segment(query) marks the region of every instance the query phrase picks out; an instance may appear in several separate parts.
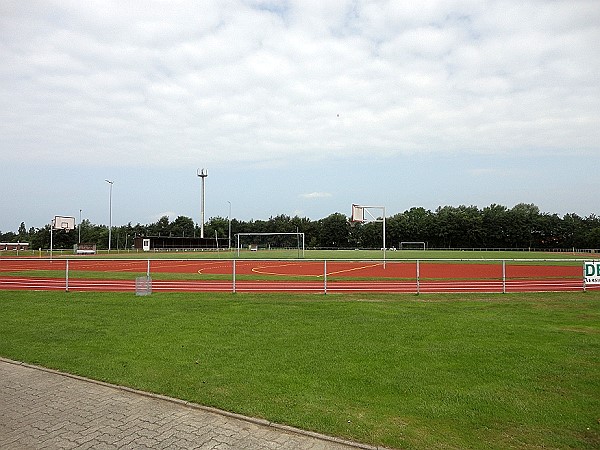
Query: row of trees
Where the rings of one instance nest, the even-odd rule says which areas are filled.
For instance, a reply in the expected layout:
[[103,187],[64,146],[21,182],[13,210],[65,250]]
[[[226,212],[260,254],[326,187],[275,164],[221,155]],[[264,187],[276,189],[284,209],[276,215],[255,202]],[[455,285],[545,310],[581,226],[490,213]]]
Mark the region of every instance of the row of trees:
[[[386,242],[388,247],[397,247],[402,241],[423,241],[430,248],[526,248],[549,249],[600,248],[600,219],[593,214],[587,217],[570,214],[561,217],[556,214],[541,213],[536,205],[520,203],[511,208],[496,204],[480,209],[474,206],[444,206],[432,211],[418,206],[386,218]],[[307,248],[380,248],[382,244],[382,223],[351,224],[347,215],[335,213],[319,220],[281,215],[265,220],[242,221],[231,219],[231,238],[237,233],[304,232]],[[171,222],[165,215],[155,223],[144,225],[131,223],[113,228],[111,247],[115,249],[132,248],[134,236],[200,236],[200,231],[191,218],[180,216]],[[108,226],[96,225],[84,220],[80,225],[81,229],[69,232],[55,231],[53,236],[54,248],[72,248],[81,233],[81,242],[95,243],[99,249],[108,247]],[[17,232],[0,233],[0,242],[30,242],[30,248],[50,248],[50,226],[27,229],[23,222]],[[205,237],[218,236],[220,241],[227,240],[230,224],[227,218],[213,217],[204,226]],[[276,245],[281,238],[272,237],[272,244]]]

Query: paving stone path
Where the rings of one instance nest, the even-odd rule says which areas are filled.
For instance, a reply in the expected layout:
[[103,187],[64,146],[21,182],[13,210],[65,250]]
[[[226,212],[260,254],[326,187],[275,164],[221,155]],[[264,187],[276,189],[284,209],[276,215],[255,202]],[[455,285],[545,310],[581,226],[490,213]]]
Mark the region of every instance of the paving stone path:
[[229,449],[338,449],[375,448],[343,441],[255,419],[235,415],[176,400],[110,385],[0,358],[0,449],[136,449],[151,448],[224,450]]

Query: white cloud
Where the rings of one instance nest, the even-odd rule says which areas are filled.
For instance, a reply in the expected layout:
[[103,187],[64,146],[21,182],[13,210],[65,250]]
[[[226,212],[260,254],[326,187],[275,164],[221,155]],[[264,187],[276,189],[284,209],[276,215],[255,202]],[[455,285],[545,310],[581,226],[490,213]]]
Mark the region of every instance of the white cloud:
[[0,153],[6,162],[10,160],[128,166],[184,166],[201,161],[207,165],[336,158],[371,157],[427,152],[594,154],[600,139],[599,80],[600,59],[596,50],[600,35],[600,9],[594,1],[518,2],[455,1],[422,1],[416,6],[403,2],[273,2],[149,2],[42,2],[33,9],[25,2],[8,3],[0,17]]
[[311,193],[301,194],[300,197],[303,198],[310,199],[325,198],[332,197],[332,193],[322,192],[313,192]]
[[161,218],[165,216],[169,218],[169,221],[172,221],[176,219],[180,214],[178,214],[172,211],[165,211],[165,212],[153,214],[153,215],[149,217],[149,223],[153,223],[158,222]]

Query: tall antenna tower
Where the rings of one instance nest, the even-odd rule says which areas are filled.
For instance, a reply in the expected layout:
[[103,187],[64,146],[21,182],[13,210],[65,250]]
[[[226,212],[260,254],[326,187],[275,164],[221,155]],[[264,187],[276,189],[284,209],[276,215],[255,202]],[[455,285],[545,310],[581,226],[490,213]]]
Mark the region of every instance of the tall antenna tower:
[[202,182],[201,199],[201,219],[200,223],[201,227],[201,233],[200,237],[204,239],[204,234],[205,212],[205,180],[208,175],[207,170],[203,168],[204,169],[197,169],[197,176],[201,178]]

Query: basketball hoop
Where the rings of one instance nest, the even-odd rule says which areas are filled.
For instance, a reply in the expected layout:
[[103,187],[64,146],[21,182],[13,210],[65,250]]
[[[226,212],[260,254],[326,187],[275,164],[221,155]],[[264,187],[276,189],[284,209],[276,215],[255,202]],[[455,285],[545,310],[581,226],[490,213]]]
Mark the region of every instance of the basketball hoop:
[[75,218],[67,216],[55,216],[52,222],[53,229],[58,230],[69,231],[75,229]]
[[[382,222],[383,226],[383,245],[382,249],[383,253],[383,261],[384,269],[386,266],[386,215],[384,206],[367,206],[352,204],[351,227],[357,223]],[[381,211],[383,217],[379,217],[373,214],[373,210]],[[367,215],[365,218],[365,212]]]
[[68,232],[75,229],[75,218],[67,216],[54,216],[54,219],[52,219],[50,229],[50,256],[52,259],[53,245],[53,230],[59,231],[62,230]]

